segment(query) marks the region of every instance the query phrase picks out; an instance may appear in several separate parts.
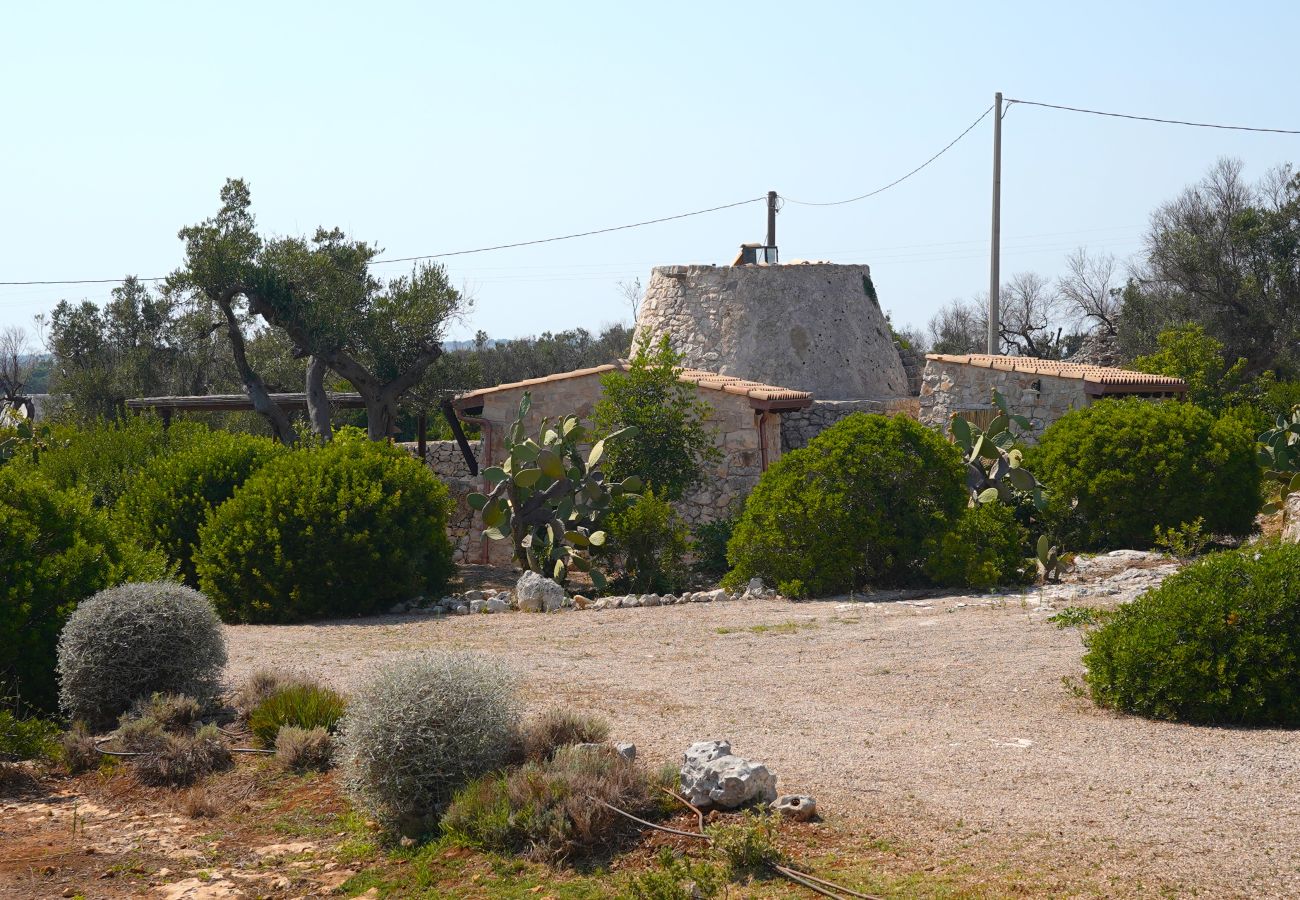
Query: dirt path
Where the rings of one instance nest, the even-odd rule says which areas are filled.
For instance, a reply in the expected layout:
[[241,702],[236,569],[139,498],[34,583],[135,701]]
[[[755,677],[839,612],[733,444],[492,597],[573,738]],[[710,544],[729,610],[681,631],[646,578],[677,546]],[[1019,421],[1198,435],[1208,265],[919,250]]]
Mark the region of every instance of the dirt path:
[[631,740],[650,758],[674,760],[692,740],[730,738],[737,753],[762,759],[778,772],[782,790],[814,793],[829,817],[860,822],[864,835],[883,835],[936,855],[988,865],[1088,869],[1108,895],[1209,888],[1233,896],[1300,896],[1300,751],[1292,731],[1194,728],[1098,712],[1062,683],[1082,674],[1080,634],[1045,621],[1071,595],[1086,593],[1086,603],[1113,603],[1141,572],[1125,572],[1096,584],[1120,564],[1090,578],[1094,586],[1003,597],[950,597],[928,601],[867,603],[756,601],[536,615],[508,614],[431,619],[416,615],[307,626],[230,628],[231,677],[236,679],[261,666],[300,667],[347,689],[394,655],[427,648],[478,650],[503,656],[517,670],[530,704],[565,703],[602,711],[614,724],[617,738]]

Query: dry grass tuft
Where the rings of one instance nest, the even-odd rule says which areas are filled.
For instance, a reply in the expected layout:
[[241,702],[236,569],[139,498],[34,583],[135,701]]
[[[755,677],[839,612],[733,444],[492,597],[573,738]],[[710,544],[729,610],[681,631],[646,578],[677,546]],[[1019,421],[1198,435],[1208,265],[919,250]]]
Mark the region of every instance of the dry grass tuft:
[[241,720],[246,721],[257,708],[273,695],[288,688],[315,684],[304,675],[293,673],[287,674],[279,671],[262,669],[255,672],[246,679],[230,698],[230,703]]
[[136,779],[143,785],[178,787],[188,785],[213,772],[228,768],[231,764],[231,754],[220,733],[213,725],[201,727],[194,735],[165,735],[164,744],[140,757],[135,757],[134,772]]
[[60,739],[60,752],[63,763],[71,775],[75,775],[98,768],[103,756],[98,752],[93,736],[83,722],[75,722],[72,726]]
[[524,758],[530,762],[543,762],[551,758],[560,748],[585,743],[602,743],[609,738],[610,726],[606,720],[595,714],[571,710],[563,707],[550,707],[523,725],[521,738]]
[[128,716],[135,719],[150,719],[157,723],[163,731],[170,733],[187,733],[193,730],[201,719],[203,708],[199,701],[186,695],[165,693],[153,693],[150,697],[136,699]]
[[294,771],[325,770],[331,766],[333,757],[333,741],[328,731],[323,727],[318,726],[308,729],[287,725],[280,728],[275,740],[275,758],[284,767]]
[[217,817],[221,811],[221,806],[215,798],[203,787],[193,787],[180,794],[177,803],[177,809],[180,814],[192,819]]

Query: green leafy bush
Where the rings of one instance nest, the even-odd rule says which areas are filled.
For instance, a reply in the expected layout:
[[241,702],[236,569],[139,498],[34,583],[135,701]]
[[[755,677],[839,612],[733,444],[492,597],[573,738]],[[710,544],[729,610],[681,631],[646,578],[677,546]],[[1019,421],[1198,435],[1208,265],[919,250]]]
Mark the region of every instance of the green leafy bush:
[[1134,359],[1132,366],[1137,371],[1180,378],[1187,384],[1187,399],[1199,406],[1217,414],[1228,404],[1240,399],[1246,380],[1244,373],[1247,367],[1247,359],[1240,358],[1230,365],[1226,356],[1224,344],[1206,332],[1202,325],[1193,323],[1166,328],[1157,335],[1157,352]]
[[60,730],[53,722],[39,718],[19,718],[8,710],[0,710],[0,763],[45,758],[54,755],[57,749]]
[[450,502],[447,488],[422,464],[400,448],[342,436],[324,447],[283,454],[256,471],[230,499],[215,509],[201,529],[194,563],[201,588],[210,595],[225,620],[235,622],[296,622],[332,616],[371,614],[423,594],[439,594],[453,571],[451,547],[445,531]]
[[948,587],[984,590],[1001,585],[1024,583],[1030,580],[1027,563],[1029,533],[1020,525],[1012,508],[1000,503],[979,503],[962,511],[952,529],[933,541],[925,566],[925,574],[937,584]]
[[906,580],[918,575],[927,544],[948,530],[967,504],[962,453],[937,433],[904,416],[890,417],[857,413],[838,422],[814,438],[808,446],[785,455],[766,471],[748,498],[727,551],[732,567],[723,585],[737,588],[758,576],[788,596],[823,595],[850,590],[869,583]]
[[355,693],[340,726],[338,755],[348,792],[355,802],[384,827],[411,836],[429,831],[454,793],[468,782],[500,767],[507,759],[518,728],[517,704],[511,675],[504,668],[486,658],[466,653],[431,652],[399,659],[383,668],[374,679]]
[[105,421],[82,427],[63,425],[52,428],[50,448],[40,453],[36,464],[22,463],[22,467],[37,470],[56,487],[62,489],[77,488],[88,492],[97,507],[111,508],[120,496],[130,488],[138,474],[156,457],[169,454],[206,439],[211,433],[204,425],[190,422],[178,422],[167,428],[155,416],[130,416],[118,421]]
[[508,772],[493,773],[467,785],[454,798],[442,822],[445,831],[466,842],[498,852],[527,855],[535,859],[551,862],[590,853],[637,828],[598,800],[642,817],[655,810],[654,787],[643,769],[608,747],[591,748],[569,747],[558,751],[548,761],[528,763]]
[[1203,517],[1206,531],[1217,535],[1248,535],[1261,502],[1261,474],[1254,447],[1254,435],[1237,417],[1217,419],[1190,403],[1149,401],[1136,399],[1106,399],[1066,414],[1046,429],[1038,446],[1030,450],[1026,461],[1051,489],[1048,513],[1061,542],[1082,549],[1146,548],[1152,546],[1156,526],[1171,527]]
[[690,530],[667,500],[648,490],[637,499],[619,499],[607,517],[605,525],[608,536],[604,550],[616,570],[609,589],[615,593],[669,593],[681,590],[687,578],[685,558],[690,549]]
[[653,345],[647,337],[638,344],[626,371],[611,371],[601,377],[602,396],[593,409],[592,420],[599,431],[608,435],[626,427],[634,430],[607,447],[605,470],[613,481],[635,477],[668,501],[680,500],[699,480],[703,466],[720,460],[713,428],[707,423],[713,408],[699,397],[695,385],[681,381],[682,356],[672,349],[666,335]]
[[287,686],[266,697],[250,714],[248,722],[250,729],[264,747],[275,747],[278,734],[282,727],[289,726],[305,729],[320,727],[332,732],[348,707],[345,698],[333,690],[320,685],[303,683]]
[[58,491],[34,473],[11,466],[0,467],[0,703],[16,703],[46,712],[57,711],[58,688],[55,673],[55,655],[60,631],[77,603],[96,592],[130,578],[160,578],[164,568],[160,557],[140,550],[121,540],[105,514],[92,508],[84,495]]
[[216,698],[227,657],[221,623],[208,599],[193,589],[175,583],[157,582],[124,585],[101,591],[80,604],[68,619],[58,643],[58,668],[61,706],[70,719],[84,721],[93,727],[109,722],[130,708],[135,700],[157,692],[185,694],[205,704]]
[[283,446],[269,439],[246,434],[214,432],[177,452],[156,457],[140,471],[118,502],[115,512],[125,533],[133,535],[147,545],[158,547],[177,568],[181,579],[191,586],[198,586],[192,558],[200,528],[212,510],[231,497],[236,489],[255,471],[283,451]]
[[1268,548],[1212,554],[1165,580],[1159,587],[1121,607],[1086,638],[1086,679],[1093,699],[1100,705],[1155,718],[1210,724],[1295,726],[1300,723],[1300,545],[1279,545]]
[[695,559],[694,568],[698,573],[720,579],[729,569],[727,559],[727,545],[731,538],[739,518],[736,513],[721,519],[696,525],[692,533],[692,545]]

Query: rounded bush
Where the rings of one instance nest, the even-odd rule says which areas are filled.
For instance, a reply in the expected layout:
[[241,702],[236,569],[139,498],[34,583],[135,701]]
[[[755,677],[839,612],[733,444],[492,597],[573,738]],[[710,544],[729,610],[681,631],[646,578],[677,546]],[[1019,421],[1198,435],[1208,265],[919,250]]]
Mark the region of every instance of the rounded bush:
[[985,590],[1002,585],[1028,582],[1029,532],[1018,522],[1014,509],[999,502],[977,504],[962,511],[953,528],[934,541],[925,564],[925,573],[934,583],[947,587]]
[[105,514],[92,508],[85,494],[60,492],[36,474],[8,466],[0,467],[0,702],[14,702],[48,712],[57,711],[58,687],[54,669],[59,633],[79,601],[129,577],[159,577],[163,568],[161,558],[137,550],[120,539]]
[[197,586],[197,579],[192,558],[200,527],[212,510],[231,497],[236,489],[256,470],[283,451],[283,446],[269,439],[246,434],[214,432],[176,453],[157,457],[140,472],[118,502],[116,512],[123,529],[148,545],[158,547],[177,568],[181,579],[188,585]]
[[384,668],[377,677],[353,696],[339,729],[339,757],[350,796],[386,828],[406,834],[419,834],[431,828],[454,793],[467,782],[503,765],[517,739],[518,712],[510,674],[500,665],[474,654],[432,652],[400,659]]
[[93,726],[106,725],[132,706],[133,701],[157,692],[187,695],[205,703],[216,697],[227,656],[221,623],[207,597],[190,588],[167,581],[124,585],[99,592],[79,605],[68,621],[58,643],[58,666],[61,706],[70,719],[83,720]]
[[1242,536],[1251,533],[1260,504],[1261,475],[1255,452],[1255,434],[1238,416],[1215,419],[1210,413],[1184,402],[1154,402],[1134,398],[1104,400],[1065,415],[1046,429],[1038,446],[1030,451],[1025,463],[1048,488],[1051,501],[1049,516],[1057,523],[1058,539],[1075,549],[1147,548],[1153,544],[1155,526],[1176,527],[1202,517],[1209,534]]
[[1212,554],[1164,581],[1160,586],[1121,608],[1086,639],[1086,679],[1093,699],[1100,705],[1155,718],[1210,724],[1300,726],[1300,545],[1281,545],[1266,549]]
[[377,612],[418,595],[442,593],[453,570],[452,551],[445,529],[451,499],[445,486],[421,463],[401,448],[354,438],[340,438],[325,447],[286,453],[255,472],[228,501],[215,509],[201,529],[194,560],[200,587],[211,596],[226,622],[280,623]]
[[869,583],[904,580],[918,575],[926,544],[948,530],[968,501],[961,453],[939,434],[904,416],[889,417],[856,413],[825,430],[803,448],[785,455],[766,471],[748,498],[727,550],[732,567],[723,584],[736,588],[759,576],[789,596],[823,595],[851,590]]

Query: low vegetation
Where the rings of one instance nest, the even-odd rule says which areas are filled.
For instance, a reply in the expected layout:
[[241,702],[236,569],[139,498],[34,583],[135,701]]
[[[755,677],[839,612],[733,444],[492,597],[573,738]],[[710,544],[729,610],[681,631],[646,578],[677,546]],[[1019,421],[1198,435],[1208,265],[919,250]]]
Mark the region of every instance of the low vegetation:
[[1300,545],[1284,545],[1212,554],[1167,579],[1161,586],[1116,610],[1086,641],[1087,684],[1097,704],[1149,717],[1205,724],[1294,726],[1300,723]]
[[286,726],[307,729],[321,728],[327,732],[333,732],[346,711],[347,703],[343,696],[329,688],[311,683],[298,683],[279,688],[260,701],[248,717],[248,727],[263,747],[279,747],[278,734]]
[[446,528],[450,499],[446,487],[422,464],[401,448],[370,442],[357,435],[341,435],[324,447],[282,454],[254,472],[232,498],[215,509],[200,530],[199,548],[194,557],[199,582],[226,621],[258,623],[300,622],[332,616],[369,615],[420,595],[439,595],[445,588],[454,568]]
[[66,624],[58,644],[58,669],[60,681],[60,705],[71,720],[83,720],[93,727],[113,720],[137,700],[157,692],[185,694],[205,704],[216,698],[227,655],[221,624],[209,599],[191,588],[166,581],[123,585],[100,592],[79,605]]
[[727,550],[732,567],[723,584],[737,588],[757,576],[788,596],[803,597],[843,592],[869,584],[906,582],[919,576],[927,545],[950,528],[968,502],[961,453],[941,436],[909,418],[856,414],[843,419],[814,438],[807,447],[785,454],[765,472],[748,499]]
[[609,739],[610,724],[600,716],[566,707],[549,707],[539,714],[525,721],[521,731],[521,747],[524,759],[533,762],[543,762],[549,759],[560,749],[572,745],[588,743],[601,743]]
[[497,664],[473,654],[432,652],[402,658],[384,667],[374,679],[355,693],[339,729],[339,760],[350,796],[358,806],[388,830],[414,836],[430,831],[456,791],[471,780],[497,769],[506,762],[518,728],[518,707],[511,674]]

